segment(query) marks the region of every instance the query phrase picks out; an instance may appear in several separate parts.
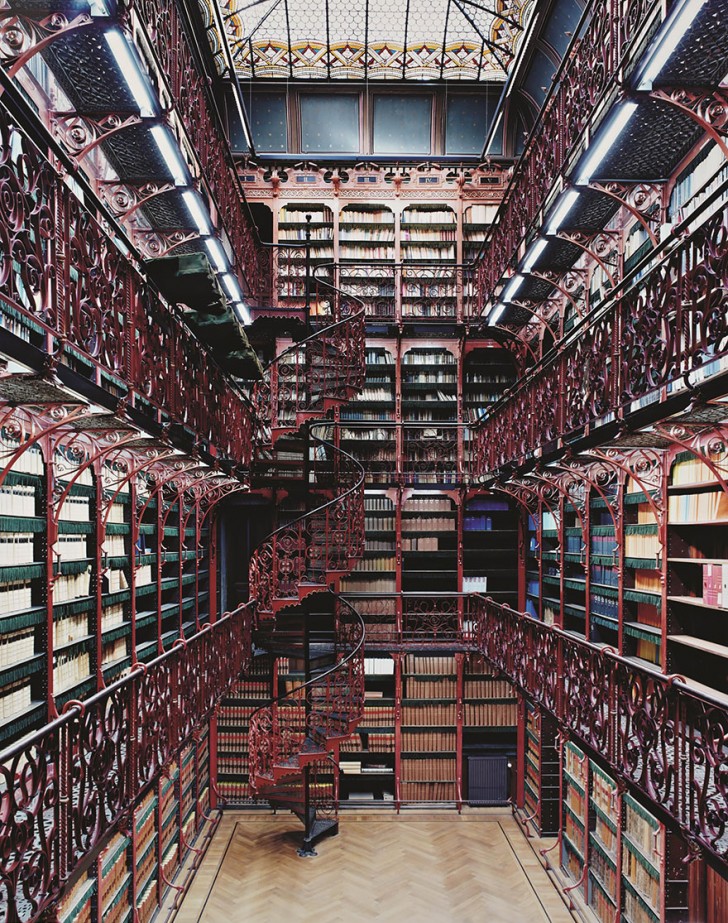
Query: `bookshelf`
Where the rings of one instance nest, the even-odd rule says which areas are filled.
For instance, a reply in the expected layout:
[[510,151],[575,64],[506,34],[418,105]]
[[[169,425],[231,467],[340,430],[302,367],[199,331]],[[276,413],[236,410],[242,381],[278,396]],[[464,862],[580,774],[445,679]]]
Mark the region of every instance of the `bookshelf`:
[[542,620],[547,624],[554,625],[561,625],[562,615],[561,589],[562,557],[562,547],[559,527],[560,523],[554,510],[541,507],[538,514],[541,521],[541,587],[540,587]]
[[524,566],[525,573],[524,597],[522,609],[536,619],[542,620],[541,605],[541,550],[539,537],[540,531],[537,520],[540,520],[540,514],[524,513],[525,519]]
[[462,418],[465,423],[474,423],[487,411],[488,405],[498,400],[502,394],[516,379],[513,364],[507,352],[501,347],[489,345],[472,349],[466,353],[463,362],[463,373]]
[[560,766],[556,740],[557,726],[554,718],[538,706],[525,699],[524,719],[525,723],[524,746],[524,796],[523,805],[527,817],[539,836],[548,836],[556,834],[559,828],[559,784]]
[[689,678],[723,692],[728,692],[725,664],[728,659],[728,631],[724,620],[728,606],[728,544],[725,527],[728,522],[728,498],[710,467],[686,452],[676,456],[671,469],[668,489],[667,636],[668,669],[678,671]]
[[459,510],[456,500],[445,494],[416,494],[402,500],[402,523],[401,527],[402,547],[402,591],[407,592],[458,592],[458,528]]
[[401,214],[400,231],[402,262],[456,263],[457,218],[454,210],[449,206],[437,204],[418,204],[405,207]]
[[[393,353],[385,346],[368,345],[366,352],[366,375],[364,387],[340,412],[340,422],[392,422],[396,419],[397,371]],[[355,432],[345,430],[340,435],[342,448],[348,451],[358,442],[359,429]],[[378,428],[373,426],[370,431],[374,438],[388,440],[386,435],[376,436]]]
[[221,801],[232,806],[252,803],[252,795],[249,782],[249,767],[248,744],[249,722],[251,714],[270,700],[273,695],[272,677],[273,673],[273,659],[266,654],[254,657],[249,673],[234,684],[228,696],[222,699],[218,714],[217,747],[217,788]]
[[458,362],[454,353],[443,347],[413,347],[406,351],[402,357],[402,373],[401,394],[402,420],[406,422],[456,422],[458,415]]
[[589,500],[589,556],[588,560],[589,578],[589,627],[591,640],[606,643],[618,648],[620,593],[620,574],[623,570],[623,551],[616,535],[612,511],[620,511],[623,495],[620,483],[615,479],[602,487],[603,497],[592,490]]
[[565,629],[584,636],[586,631],[587,570],[588,566],[587,551],[589,523],[588,517],[582,512],[586,504],[586,487],[584,482],[580,482],[570,490],[570,501],[563,500],[562,516],[563,530],[562,559],[562,581],[563,595],[562,602],[563,624]]
[[454,802],[458,799],[458,757],[457,732],[458,666],[454,655],[429,653],[405,655],[402,668],[401,745],[399,781],[399,801],[403,804],[426,802]]
[[[305,306],[306,296],[306,267],[305,246],[307,231],[310,231],[310,263],[312,271],[317,267],[334,262],[334,214],[329,207],[321,204],[293,202],[282,206],[278,214],[278,243],[285,245],[278,252],[278,302],[281,307],[298,308]],[[332,278],[329,270],[323,278]],[[311,222],[306,221],[306,215],[311,215]],[[316,275],[321,278],[321,268]]]
[[462,263],[472,262],[477,256],[486,234],[492,223],[497,212],[497,206],[482,204],[466,206],[463,213],[462,234]]
[[[393,262],[395,258],[395,215],[391,208],[381,204],[364,202],[343,206],[339,216],[339,258],[342,262]],[[342,282],[346,280],[345,269],[342,268],[343,277]],[[358,294],[355,288],[351,293]]]
[[341,774],[339,782],[341,799],[344,804],[363,806],[385,802],[393,803],[395,799],[395,762],[396,758],[395,735],[395,661],[388,654],[366,656],[364,664],[365,672],[365,697],[363,718],[355,733],[342,745],[339,764]]
[[624,576],[621,590],[623,599],[623,632],[625,653],[659,666],[661,662],[663,611],[663,574],[664,550],[661,545],[659,525],[644,490],[629,477],[625,485],[624,502]]
[[618,842],[620,825],[618,792],[615,781],[594,762],[590,760],[589,835],[589,866],[587,896],[589,905],[601,923],[613,923],[619,904],[619,863]]
[[569,741],[564,744],[562,769],[563,783],[562,818],[560,833],[560,843],[561,865],[568,878],[575,882],[581,881],[586,860],[587,850],[586,821],[588,782],[588,768],[586,755],[574,744]]
[[463,569],[462,592],[477,592],[514,607],[517,605],[517,565],[513,555],[519,516],[509,500],[501,495],[479,495],[465,501],[462,513],[463,523],[462,536]]

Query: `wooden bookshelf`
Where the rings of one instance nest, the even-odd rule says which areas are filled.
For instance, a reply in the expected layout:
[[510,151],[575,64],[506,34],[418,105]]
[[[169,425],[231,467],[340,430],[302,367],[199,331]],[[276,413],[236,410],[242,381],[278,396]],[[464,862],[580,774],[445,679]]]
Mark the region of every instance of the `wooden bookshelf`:
[[523,807],[528,820],[539,836],[548,836],[556,834],[559,828],[559,784],[560,766],[556,740],[557,726],[554,718],[538,706],[525,699],[524,718],[525,722],[523,740],[524,751],[523,758],[524,775],[523,784]]
[[588,846],[587,829],[588,785],[588,768],[586,755],[573,742],[566,742],[563,748],[563,759],[562,768],[563,784],[562,819],[560,831],[560,848],[561,866],[568,878],[574,883],[582,881]]
[[728,543],[725,537],[725,529],[718,527],[728,511],[728,498],[709,466],[693,456],[681,452],[675,456],[670,472],[667,502],[668,507],[667,618],[668,668],[722,692],[728,692],[724,661],[728,658],[728,632],[724,618],[728,608]]
[[255,657],[247,675],[234,684],[228,696],[223,698],[219,708],[217,738],[217,789],[222,802],[231,806],[249,804],[253,801],[249,781],[249,767],[248,744],[249,722],[251,714],[271,699],[273,695],[273,658],[267,655]]
[[[313,270],[334,262],[334,215],[331,209],[323,204],[294,202],[282,206],[278,211],[277,242],[283,246],[278,252],[278,303],[281,307],[302,308],[306,301],[306,264],[305,245],[308,233],[310,237],[310,265]],[[319,277],[331,279],[331,270],[321,274],[322,270],[318,269]],[[310,222],[306,220],[307,215],[311,218]]]

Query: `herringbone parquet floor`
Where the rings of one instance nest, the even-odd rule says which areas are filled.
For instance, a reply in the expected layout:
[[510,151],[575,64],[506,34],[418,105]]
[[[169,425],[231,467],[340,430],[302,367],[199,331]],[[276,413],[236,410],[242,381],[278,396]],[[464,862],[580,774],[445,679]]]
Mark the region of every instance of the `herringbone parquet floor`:
[[301,832],[293,816],[226,814],[174,923],[368,923],[372,921],[410,923],[572,923],[572,918],[509,813],[431,814],[402,815],[363,813],[342,815],[339,836],[319,843],[317,858],[303,860],[295,855]]

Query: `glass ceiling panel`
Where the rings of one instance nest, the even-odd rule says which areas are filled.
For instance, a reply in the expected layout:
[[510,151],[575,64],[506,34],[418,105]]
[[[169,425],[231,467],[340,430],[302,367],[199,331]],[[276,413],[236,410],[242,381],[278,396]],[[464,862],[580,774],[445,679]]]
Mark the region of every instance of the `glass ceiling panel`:
[[256,0],[200,0],[210,43],[220,73],[228,73],[230,59],[241,78],[406,79],[412,80],[459,79],[475,81],[504,80],[515,57],[534,0]]

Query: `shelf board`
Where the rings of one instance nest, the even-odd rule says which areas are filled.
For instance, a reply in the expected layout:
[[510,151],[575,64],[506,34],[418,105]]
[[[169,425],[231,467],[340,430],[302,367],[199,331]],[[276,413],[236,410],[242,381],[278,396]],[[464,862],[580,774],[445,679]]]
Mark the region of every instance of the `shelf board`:
[[668,596],[668,601],[684,605],[688,605],[699,608],[707,609],[712,611],[728,613],[728,609],[721,606],[705,603],[700,597],[680,596]]
[[723,645],[690,635],[668,635],[668,640],[674,643],[720,657],[724,659],[728,660],[728,646]]

